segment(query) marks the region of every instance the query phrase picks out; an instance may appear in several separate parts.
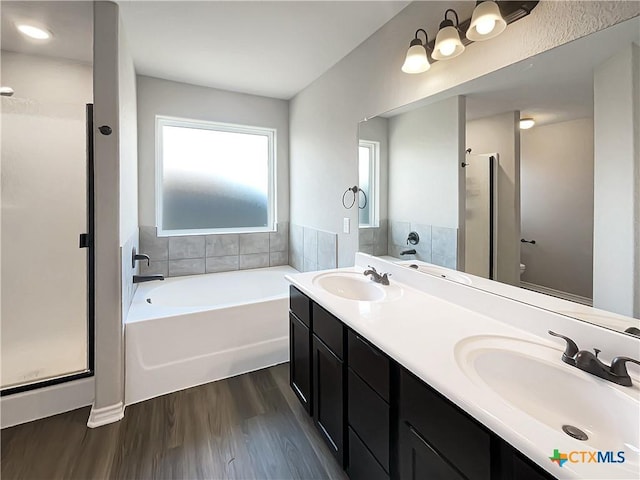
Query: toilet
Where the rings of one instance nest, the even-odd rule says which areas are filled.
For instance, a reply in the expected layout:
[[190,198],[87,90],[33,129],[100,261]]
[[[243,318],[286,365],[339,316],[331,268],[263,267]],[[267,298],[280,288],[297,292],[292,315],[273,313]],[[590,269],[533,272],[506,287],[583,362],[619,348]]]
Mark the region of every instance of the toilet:
[[522,263],[520,263],[520,276],[522,276],[526,269],[526,265]]

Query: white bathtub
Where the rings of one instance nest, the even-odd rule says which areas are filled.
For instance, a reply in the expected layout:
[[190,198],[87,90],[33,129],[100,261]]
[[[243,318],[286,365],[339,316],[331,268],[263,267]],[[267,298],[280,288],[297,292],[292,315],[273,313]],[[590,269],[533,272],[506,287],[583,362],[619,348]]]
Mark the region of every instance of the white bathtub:
[[125,401],[127,405],[168,393],[288,361],[288,283],[284,278],[285,274],[298,272],[289,266],[276,267],[173,278],[140,284],[134,297],[125,325],[126,372],[125,379]]

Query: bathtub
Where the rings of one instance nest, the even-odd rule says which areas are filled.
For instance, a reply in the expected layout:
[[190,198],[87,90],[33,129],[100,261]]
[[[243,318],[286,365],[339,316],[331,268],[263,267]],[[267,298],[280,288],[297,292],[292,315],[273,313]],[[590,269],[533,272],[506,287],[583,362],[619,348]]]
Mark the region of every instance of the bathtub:
[[283,276],[298,271],[288,266],[180,277],[139,284],[125,322],[125,403],[128,405],[171,392],[263,368],[288,361],[288,283]]

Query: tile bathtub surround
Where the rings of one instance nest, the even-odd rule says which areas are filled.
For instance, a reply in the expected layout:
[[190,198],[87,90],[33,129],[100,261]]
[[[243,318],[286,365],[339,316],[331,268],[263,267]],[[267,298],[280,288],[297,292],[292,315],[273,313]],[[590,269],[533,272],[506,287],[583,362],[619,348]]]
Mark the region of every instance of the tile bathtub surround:
[[304,262],[303,252],[304,248],[304,229],[302,226],[291,224],[289,232],[289,264],[294,268],[301,272],[305,270],[303,269]]
[[141,274],[161,274],[165,276],[176,276],[222,272],[243,269],[260,268],[272,266],[285,265],[289,263],[289,222],[279,222],[275,232],[266,232],[234,234],[190,235],[166,237],[157,237],[156,227],[140,226],[140,252],[148,254],[151,260],[149,266],[144,265],[141,270]]
[[380,223],[378,227],[369,227],[359,228],[359,251],[377,256],[388,255],[388,220],[380,220]]
[[294,268],[300,271],[310,271],[323,270],[337,268],[337,248],[338,236],[336,233],[332,233],[292,224],[290,227],[289,246],[289,264]]
[[[394,257],[409,260],[416,259],[453,269],[457,268],[457,241],[458,229],[406,222],[399,222],[391,221],[389,225],[389,238],[388,254]],[[407,244],[407,237],[412,230],[419,234],[420,240],[417,245]],[[412,248],[416,250],[416,255],[399,255],[402,251]]]

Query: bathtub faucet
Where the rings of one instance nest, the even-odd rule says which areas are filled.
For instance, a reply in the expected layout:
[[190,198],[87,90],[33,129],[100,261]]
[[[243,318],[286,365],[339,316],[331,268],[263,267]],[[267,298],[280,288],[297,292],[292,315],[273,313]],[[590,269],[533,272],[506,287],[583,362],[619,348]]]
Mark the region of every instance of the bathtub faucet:
[[157,280],[164,280],[164,276],[161,274],[156,274],[152,275],[133,275],[133,283],[140,283]]

